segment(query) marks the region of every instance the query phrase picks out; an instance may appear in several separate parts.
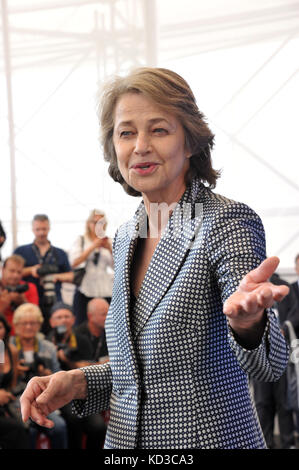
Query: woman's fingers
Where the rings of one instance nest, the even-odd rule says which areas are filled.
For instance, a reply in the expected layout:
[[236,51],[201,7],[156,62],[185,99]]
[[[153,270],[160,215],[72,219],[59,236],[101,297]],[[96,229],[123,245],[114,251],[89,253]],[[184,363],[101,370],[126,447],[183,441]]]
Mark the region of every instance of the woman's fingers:
[[22,418],[24,422],[27,422],[30,416],[31,410],[31,405],[34,401],[36,397],[35,394],[33,387],[28,384],[24,392],[20,398],[21,410]]
[[288,286],[284,285],[275,285],[273,286],[274,300],[278,302],[282,300],[288,294],[290,290]]
[[21,407],[22,418],[24,422],[27,422],[29,418],[39,425],[49,428],[53,428],[54,424],[51,420],[47,419],[47,415],[51,413],[47,405],[39,405],[36,400],[43,394],[47,386],[47,382],[42,378],[33,378],[28,384],[23,394],[20,399]]
[[240,301],[240,307],[242,311],[242,313],[255,314],[260,307],[259,308],[258,296],[254,293],[250,293],[246,295],[243,295],[243,297]]
[[47,385],[47,378],[39,378],[35,377],[28,382],[27,386],[20,399],[22,419],[25,423],[29,418],[34,404],[37,398],[45,389]]
[[54,426],[54,422],[46,418],[49,413],[48,410],[43,410],[34,403],[34,404],[31,405],[30,418],[33,421],[37,424],[44,427],[51,428]]
[[268,281],[268,280],[276,270],[278,266],[280,261],[278,257],[273,256],[265,259],[259,266],[248,273],[243,279],[241,284],[243,288],[243,284],[260,284]]
[[269,287],[264,287],[266,288],[262,288],[257,294],[257,298],[258,304],[259,307],[264,309],[272,307],[274,303],[274,295],[272,289]]
[[238,315],[253,315],[260,311],[272,306],[274,302],[274,296],[270,287],[264,287],[252,292],[235,292],[224,304],[223,312],[227,315],[234,317]]
[[223,306],[223,312],[228,316],[234,316],[238,314],[240,310],[241,306],[242,294],[238,292],[236,292],[230,296],[225,302]]

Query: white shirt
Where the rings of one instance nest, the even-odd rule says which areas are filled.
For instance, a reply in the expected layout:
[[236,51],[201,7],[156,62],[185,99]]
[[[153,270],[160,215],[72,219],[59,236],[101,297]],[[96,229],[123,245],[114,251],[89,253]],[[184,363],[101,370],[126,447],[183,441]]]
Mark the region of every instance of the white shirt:
[[[114,276],[113,265],[113,257],[109,250],[105,248],[97,248],[90,253],[86,261],[77,266],[76,269],[86,267],[86,272],[79,288],[79,291],[87,297],[112,297],[112,289]],[[82,247],[82,237],[80,236],[76,239],[69,252],[69,258],[71,265],[93,242],[85,234],[84,237],[83,250]],[[97,251],[99,254],[99,259],[97,264],[93,263],[94,256]]]

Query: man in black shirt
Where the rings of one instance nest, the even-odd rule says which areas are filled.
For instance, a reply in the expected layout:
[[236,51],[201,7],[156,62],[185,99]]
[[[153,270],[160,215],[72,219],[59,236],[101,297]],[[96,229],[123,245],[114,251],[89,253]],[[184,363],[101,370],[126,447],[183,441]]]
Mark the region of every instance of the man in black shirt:
[[50,312],[50,325],[52,329],[47,338],[57,346],[57,356],[60,363],[61,369],[66,370],[77,368],[81,366],[81,361],[92,361],[92,350],[91,345],[86,337],[74,332],[73,330],[73,326],[75,322],[75,317],[72,310],[72,307],[62,302],[56,302],[53,306]]
[[[75,332],[88,339],[88,341],[92,348],[92,363],[96,363],[103,364],[109,360],[104,326],[110,304],[104,299],[100,298],[96,298],[89,301],[87,308],[87,321],[82,323],[77,327],[75,328]],[[91,362],[87,362],[83,364],[82,360],[79,366],[90,365]]]

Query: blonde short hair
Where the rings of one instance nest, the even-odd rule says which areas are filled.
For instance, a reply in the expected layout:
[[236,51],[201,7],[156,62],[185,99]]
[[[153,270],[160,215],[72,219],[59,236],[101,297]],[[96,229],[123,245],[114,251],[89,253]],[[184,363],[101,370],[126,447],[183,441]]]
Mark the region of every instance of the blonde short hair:
[[36,316],[36,320],[40,322],[40,324],[42,324],[44,320],[42,313],[40,309],[37,305],[30,303],[24,303],[17,308],[14,313],[13,319],[13,323],[14,325],[18,324],[23,317],[28,313],[32,314]]

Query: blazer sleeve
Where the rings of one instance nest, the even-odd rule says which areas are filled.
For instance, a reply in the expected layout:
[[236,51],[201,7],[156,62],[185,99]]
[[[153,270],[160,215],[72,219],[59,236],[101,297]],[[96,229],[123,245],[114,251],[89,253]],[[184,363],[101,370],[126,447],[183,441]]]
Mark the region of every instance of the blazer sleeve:
[[[232,203],[227,205],[214,217],[208,239],[207,246],[211,268],[221,292],[223,302],[236,290],[242,278],[250,271],[258,266],[266,256],[264,228],[260,219],[256,213],[246,205],[239,203]],[[280,331],[279,325],[274,313],[271,309],[267,309],[267,321],[263,337],[259,346],[253,350],[247,350],[238,343],[227,320],[228,332],[228,341],[242,369],[252,378],[263,381],[277,381],[283,373],[287,364],[289,354],[288,347]]]
[[112,374],[110,364],[107,363],[103,365],[95,365],[82,368],[86,378],[87,384],[87,400],[73,400],[72,405],[72,410],[78,417],[83,417],[102,412],[110,408],[110,399],[112,388]]
[[[109,362],[103,365],[95,365],[81,368],[85,375],[87,383],[87,400],[74,400],[72,403],[72,410],[77,416],[81,417],[88,416],[92,414],[96,414],[109,409],[110,407],[110,400],[112,389],[112,371]],[[117,231],[113,240],[112,247],[114,256],[118,231]]]

